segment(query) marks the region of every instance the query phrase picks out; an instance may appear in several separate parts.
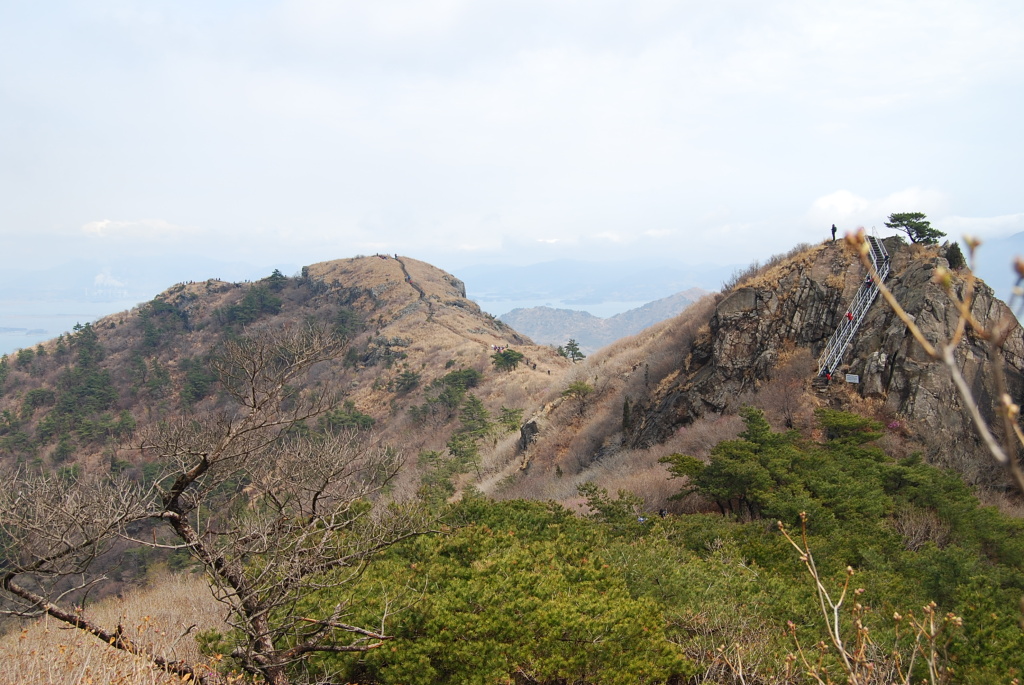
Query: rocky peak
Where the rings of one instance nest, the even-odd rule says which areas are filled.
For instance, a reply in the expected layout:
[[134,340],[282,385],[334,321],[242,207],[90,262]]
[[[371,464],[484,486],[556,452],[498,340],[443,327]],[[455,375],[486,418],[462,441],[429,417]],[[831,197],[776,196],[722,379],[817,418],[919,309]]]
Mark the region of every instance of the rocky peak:
[[[850,248],[839,242],[815,246],[766,268],[724,296],[688,354],[682,350],[679,370],[663,381],[655,393],[633,410],[640,418],[626,439],[634,447],[664,441],[675,429],[709,413],[735,411],[742,395],[771,380],[784,350],[804,347],[816,358],[845,313],[866,273]],[[845,373],[858,374],[860,382],[849,390],[881,402],[884,413],[900,418],[924,440],[939,438],[949,444],[978,442],[976,434],[947,372],[927,356],[892,310],[879,298],[870,309],[823,400],[832,404],[842,404]],[[892,257],[892,273],[886,283],[932,343],[950,339],[957,326],[957,310],[946,293],[931,279],[937,266],[949,267],[941,249],[907,245],[892,237],[884,242]],[[963,371],[986,415],[994,417],[990,354],[985,344],[969,333],[962,340],[956,353]],[[1024,384],[1024,339],[1016,322],[1005,348],[1007,379],[1012,397],[1019,398]],[[996,299],[990,288],[979,282],[972,312],[984,326],[1013,315],[1004,303]],[[965,272],[954,278],[954,289],[963,293]]]

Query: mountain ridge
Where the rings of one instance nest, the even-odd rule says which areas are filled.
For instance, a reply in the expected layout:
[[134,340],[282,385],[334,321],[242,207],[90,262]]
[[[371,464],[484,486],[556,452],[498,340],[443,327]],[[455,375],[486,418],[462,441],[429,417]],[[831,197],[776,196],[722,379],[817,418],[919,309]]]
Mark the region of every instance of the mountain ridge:
[[[506,407],[533,418],[515,444],[504,438],[482,449],[480,475],[459,477],[460,485],[478,481],[490,492],[500,480],[514,491],[517,478],[535,481],[537,464],[585,479],[590,465],[617,453],[665,444],[684,427],[705,417],[733,415],[741,402],[781,402],[758,394],[787,376],[789,401],[811,407],[821,400],[808,386],[813,375],[809,361],[827,338],[864,274],[842,242],[801,248],[749,273],[727,294],[710,294],[678,315],[599,350],[583,364],[573,364],[480,309],[459,278],[413,258],[380,255],[328,261],[304,267],[298,277],[272,276],[249,284],[211,280],[178,284],[133,310],[105,317],[91,327],[107,350],[102,366],[117,395],[90,422],[128,411],[140,425],[157,417],[215,410],[219,401],[212,390],[192,399],[193,379],[225,335],[239,335],[246,325],[292,326],[317,319],[345,332],[349,345],[344,360],[324,368],[315,382],[329,385],[357,411],[371,418],[384,439],[397,439],[412,452],[442,449],[455,428],[455,408],[433,419],[435,431],[416,431],[421,401],[434,401],[431,388],[453,369],[472,369],[483,381],[473,391],[493,417]],[[931,361],[922,358],[887,308],[878,303],[872,309],[844,367],[863,379],[849,399],[833,392],[830,400],[842,406],[863,406],[905,422],[906,430],[931,444],[928,432],[955,431],[944,447],[931,445],[937,463],[967,463],[978,446],[959,406],[952,413],[941,404],[953,394]],[[44,465],[76,445],[95,468],[106,447],[92,438],[78,436],[82,426],[48,427],[49,404],[27,405],[32,392],[52,388],[59,405],[59,378],[72,359],[64,338],[8,358],[0,405],[12,417],[0,438],[0,452],[11,458],[23,448]],[[953,325],[945,294],[927,279],[936,268],[948,264],[938,250],[907,245],[888,238],[894,257],[894,291],[909,302],[913,316],[928,312],[929,334],[940,339]],[[496,350],[512,348],[524,355],[523,363],[510,372],[498,372],[490,359]],[[968,375],[986,397],[982,348],[969,347]],[[564,389],[575,381],[592,386],[594,393],[571,415]],[[1024,358],[1018,330],[1009,341],[1012,388],[1020,386],[1019,360]],[[1000,312],[990,290],[979,284],[976,305],[984,321]],[[260,299],[279,302],[270,310],[246,314]],[[964,475],[972,482],[992,481],[984,468]],[[547,436],[543,424],[551,416],[558,417]],[[787,410],[774,419],[793,422]]]
[[[632,477],[657,494],[658,456],[671,452],[706,454],[706,442],[696,437],[703,433],[721,437],[725,419],[747,404],[765,410],[773,425],[813,429],[813,409],[823,406],[867,413],[888,425],[886,436],[901,451],[922,453],[927,461],[951,468],[975,486],[1003,488],[1007,483],[979,439],[967,410],[942,365],[927,356],[888,306],[880,300],[873,305],[835,378],[847,372],[861,377],[857,385],[835,382],[822,394],[812,388],[818,354],[842,318],[864,275],[854,252],[842,242],[797,249],[741,276],[730,291],[708,296],[678,316],[592,354],[575,372],[595,389],[586,399],[587,424],[573,429],[574,417],[552,408],[536,413],[524,457],[532,469],[508,495],[571,499],[571,484],[596,480],[612,489],[609,469],[631,468]],[[935,271],[949,266],[939,247],[913,246],[892,238],[885,240],[894,261],[889,286],[932,341],[951,339],[957,327],[958,312],[940,285],[931,281]],[[964,360],[963,371],[990,423],[997,414],[992,376],[992,362],[1005,363],[1010,396],[1019,397],[1024,383],[1024,337],[1014,318],[1003,357],[994,358],[971,333],[960,342],[958,356]],[[973,313],[984,326],[1013,316],[983,283],[977,282]],[[953,289],[963,291],[966,270],[953,277]],[[564,484],[552,476],[555,472],[573,476]]]
[[577,341],[582,351],[588,354],[621,338],[638,333],[645,328],[677,315],[693,302],[710,293],[702,288],[694,287],[608,317],[598,317],[584,311],[546,307],[518,308],[500,316],[499,319],[541,344],[562,345],[571,338]]
[[[815,581],[857,568],[875,637],[906,627],[879,622],[904,606],[963,613],[964,635],[950,661],[983,682],[1018,665],[1021,638],[1015,613],[1023,551],[1018,521],[981,507],[959,477],[921,463],[923,459],[958,473],[984,495],[1003,485],[973,434],[949,380],[884,304],[874,305],[840,370],[860,374],[862,383],[817,385],[815,359],[864,277],[852,245],[827,244],[796,249],[738,276],[727,289],[574,364],[478,309],[458,278],[409,257],[374,256],[312,264],[292,279],[276,272],[251,284],[206,280],[177,284],[149,302],[0,362],[0,460],[19,485],[3,492],[5,545],[28,562],[4,574],[6,598],[34,611],[41,603],[19,578],[71,608],[45,606],[53,619],[96,627],[92,599],[139,582],[152,568],[203,566],[215,596],[230,605],[231,627],[187,613],[169,632],[183,637],[197,627],[218,658],[286,683],[329,672],[352,682],[405,682],[429,663],[436,674],[480,675],[480,653],[492,678],[512,681],[529,667],[531,682],[562,682],[561,657],[539,670],[533,656],[587,657],[579,682],[602,682],[652,666],[641,648],[663,650],[667,660],[643,682],[733,681],[716,648],[726,633],[752,675],[791,679],[792,640],[818,640],[821,599],[812,582],[794,582],[799,563],[779,530],[802,532],[798,549]],[[891,243],[893,291],[930,341],[943,341],[955,330],[960,311],[942,289],[963,293],[968,272],[949,273],[944,248]],[[1024,337],[1005,305],[980,283],[971,309],[981,327],[1013,319],[1004,357],[989,354],[981,333],[966,333],[956,351],[985,418],[995,418],[991,369],[1005,361],[1009,393],[1022,393]],[[47,581],[80,553],[94,563],[89,612]],[[296,664],[288,639],[311,622],[338,625],[320,659]],[[92,549],[93,514],[105,521],[105,502],[133,501],[139,495],[147,504],[104,537],[105,551]],[[260,645],[257,660],[240,645],[272,629],[282,638]],[[348,654],[368,634],[393,648]],[[567,642],[565,635],[624,634],[623,640]],[[925,641],[921,633],[892,663],[908,663]],[[408,588],[416,597],[384,624],[384,616]],[[87,534],[83,543],[64,525],[66,512]],[[124,648],[131,626],[102,641]],[[199,654],[171,665],[195,673]],[[36,539],[55,541],[57,553],[39,553]],[[454,632],[470,650],[451,658]],[[2,637],[0,648],[33,638]]]

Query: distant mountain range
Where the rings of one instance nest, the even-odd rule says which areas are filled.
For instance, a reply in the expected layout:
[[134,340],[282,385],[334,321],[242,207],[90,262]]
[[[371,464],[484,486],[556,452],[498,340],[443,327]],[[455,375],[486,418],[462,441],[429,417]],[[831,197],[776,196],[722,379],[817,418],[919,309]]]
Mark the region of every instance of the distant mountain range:
[[[692,265],[663,260],[629,260],[607,263],[561,260],[520,266],[486,264],[468,265],[455,272],[465,284],[470,299],[541,344],[563,344],[573,336],[587,353],[683,310],[673,299],[693,291],[716,291],[741,265]],[[13,264],[0,274],[0,355],[33,346],[75,326],[147,301],[174,283],[215,277],[228,281],[242,282],[266,277],[275,267],[288,275],[298,273],[299,266],[286,264],[258,265],[196,257],[183,262],[152,259],[111,259],[107,260],[83,259],[38,270],[24,270]],[[1016,277],[1012,264],[1013,255],[1024,254],[1024,233],[987,240],[977,251],[975,272],[1004,300],[1009,300]]]
[[500,320],[539,344],[563,345],[571,338],[576,340],[582,351],[588,354],[623,337],[633,335],[654,324],[676,316],[691,304],[710,292],[695,287],[607,318],[598,317],[584,311],[546,307],[517,308],[499,317]]
[[492,301],[525,301],[551,305],[556,302],[563,306],[586,309],[591,305],[609,302],[649,302],[693,287],[716,290],[738,269],[747,265],[697,265],[654,259],[634,259],[606,263],[571,260],[559,260],[521,266],[507,265],[473,265],[460,268],[455,272],[466,284],[469,297],[482,305]]

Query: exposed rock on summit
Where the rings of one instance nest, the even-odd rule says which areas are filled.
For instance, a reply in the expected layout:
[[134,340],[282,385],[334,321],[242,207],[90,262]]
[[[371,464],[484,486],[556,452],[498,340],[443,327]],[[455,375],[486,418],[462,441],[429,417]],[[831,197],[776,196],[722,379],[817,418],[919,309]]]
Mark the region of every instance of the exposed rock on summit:
[[[736,411],[743,395],[771,379],[785,350],[806,347],[816,358],[844,315],[865,274],[852,251],[840,242],[813,247],[781,262],[732,291],[719,302],[707,328],[702,329],[674,375],[663,380],[657,391],[634,407],[635,425],[626,437],[629,445],[644,446],[664,441],[673,431],[705,414]],[[871,307],[824,398],[838,405],[847,389],[880,402],[882,412],[903,421],[925,442],[942,440],[945,448],[974,449],[979,439],[947,372],[928,356],[891,309],[879,298]],[[958,312],[946,292],[931,279],[937,266],[949,267],[940,249],[904,245],[897,238],[884,241],[892,257],[892,273],[886,283],[931,343],[949,340],[957,327]],[[999,320],[1013,319],[1013,329],[1003,351],[1009,392],[1019,400],[1024,382],[1024,338],[1009,309],[980,281],[971,311],[986,328]],[[964,375],[987,418],[994,417],[990,354],[986,344],[969,331],[960,343],[956,355]],[[842,379],[845,373],[859,375],[859,384],[847,386]],[[965,285],[961,274],[954,281],[954,290],[962,295]],[[984,477],[977,473],[965,473],[970,478]]]

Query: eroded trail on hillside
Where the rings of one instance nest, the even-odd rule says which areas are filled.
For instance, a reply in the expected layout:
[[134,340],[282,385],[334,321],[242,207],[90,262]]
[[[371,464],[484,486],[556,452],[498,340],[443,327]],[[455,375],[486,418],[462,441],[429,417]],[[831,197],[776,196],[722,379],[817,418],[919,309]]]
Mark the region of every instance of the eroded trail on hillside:
[[434,303],[428,298],[423,288],[413,281],[412,277],[406,265],[401,258],[400,259],[396,253],[395,260],[399,265],[405,277],[405,282],[415,289],[419,295],[419,299],[426,304],[428,311],[426,321],[439,324],[453,333],[461,335],[463,334],[443,322],[436,321],[434,317],[435,313]]
[[[435,310],[432,302],[428,299],[424,290],[417,284],[413,280],[410,273],[406,265],[396,253],[395,260],[399,265],[405,277],[405,282],[415,289],[419,295],[419,299],[427,305],[428,310],[427,321],[434,322],[434,318]],[[449,327],[445,326],[451,330]]]
[[[435,306],[435,301],[428,297],[424,289],[414,281],[404,261],[396,254],[394,259],[398,264],[404,276],[405,282],[417,291],[420,300],[426,304],[428,313],[426,318],[426,322],[438,324],[446,329],[459,336],[465,336],[466,332],[457,329],[449,324],[435,318],[436,309]],[[477,340],[484,350],[488,350],[488,344],[483,341]]]
[[[415,289],[419,294],[420,299],[427,302],[429,307],[430,303],[427,299],[425,291],[417,284],[412,279],[411,275],[403,261],[396,254],[395,259],[398,263],[405,277],[405,281]],[[433,310],[431,306],[431,315],[432,317]]]

